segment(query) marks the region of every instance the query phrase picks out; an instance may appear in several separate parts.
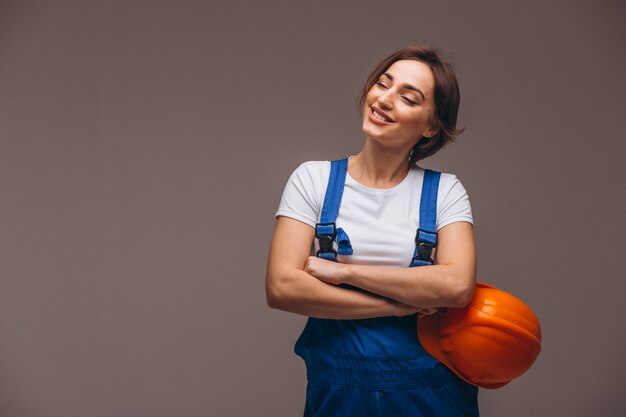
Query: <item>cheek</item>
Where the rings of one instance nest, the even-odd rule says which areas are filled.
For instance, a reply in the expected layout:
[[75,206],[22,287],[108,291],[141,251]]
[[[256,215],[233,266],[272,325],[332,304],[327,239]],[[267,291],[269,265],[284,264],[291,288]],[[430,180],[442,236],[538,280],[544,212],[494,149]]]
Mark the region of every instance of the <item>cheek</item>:
[[378,94],[379,94],[376,90],[375,86],[376,85],[372,86],[366,95],[366,104],[374,102],[378,98]]
[[371,92],[371,89],[370,91],[366,96],[364,104],[362,110],[363,110],[363,114],[366,115],[369,111],[370,105],[375,102],[377,97],[376,94]]
[[398,114],[398,120],[403,124],[408,127],[417,127],[424,123],[425,117],[422,115],[416,114],[411,112],[405,112],[407,113]]
[[420,127],[428,124],[431,116],[430,111],[426,109],[421,109],[417,111],[413,111],[409,110],[401,113],[399,116],[405,123],[405,124]]

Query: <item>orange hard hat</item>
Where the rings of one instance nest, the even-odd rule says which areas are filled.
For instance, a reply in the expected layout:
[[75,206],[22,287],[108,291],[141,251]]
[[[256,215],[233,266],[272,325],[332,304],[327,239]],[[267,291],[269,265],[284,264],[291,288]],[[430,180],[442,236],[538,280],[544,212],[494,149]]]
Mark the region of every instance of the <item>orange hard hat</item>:
[[541,350],[541,332],[539,322],[530,308],[519,299],[506,292],[482,283],[477,283],[472,301],[465,308],[447,308],[443,315],[433,314],[418,319],[417,327],[419,339],[426,351],[445,365],[466,382],[480,387],[493,389],[501,387],[523,374],[532,366]]

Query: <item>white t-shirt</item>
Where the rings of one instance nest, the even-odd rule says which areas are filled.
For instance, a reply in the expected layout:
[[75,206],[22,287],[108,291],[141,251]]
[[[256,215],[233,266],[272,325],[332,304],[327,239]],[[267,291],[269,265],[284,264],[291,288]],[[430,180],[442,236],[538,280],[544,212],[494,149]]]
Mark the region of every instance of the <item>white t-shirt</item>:
[[[342,227],[350,239],[353,250],[353,255],[338,255],[337,262],[394,267],[408,267],[415,252],[415,238],[419,222],[420,202],[424,173],[424,169],[418,166],[412,166],[408,174],[401,183],[391,188],[383,189],[370,188],[359,183],[347,173],[343,195],[336,223],[337,228]],[[303,222],[314,228],[319,221],[330,174],[331,161],[309,161],[301,164],[291,175],[284,189],[276,216],[287,216]],[[467,192],[455,174],[441,173],[437,203],[437,231],[452,222],[465,221],[473,224],[470,202]],[[317,251],[319,247],[318,241],[314,238],[313,251]],[[436,261],[436,249],[433,256]]]

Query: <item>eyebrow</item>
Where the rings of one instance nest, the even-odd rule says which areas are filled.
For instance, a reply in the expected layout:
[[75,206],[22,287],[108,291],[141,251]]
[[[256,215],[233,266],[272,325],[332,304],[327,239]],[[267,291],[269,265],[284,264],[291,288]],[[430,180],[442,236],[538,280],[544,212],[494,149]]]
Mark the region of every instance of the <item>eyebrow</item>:
[[[422,98],[425,102],[425,97],[424,93],[420,89],[409,84],[404,83],[401,87],[406,88],[404,89],[415,91],[419,93],[422,97]],[[392,82],[394,78],[392,75],[388,73],[384,73],[383,75],[390,79]]]

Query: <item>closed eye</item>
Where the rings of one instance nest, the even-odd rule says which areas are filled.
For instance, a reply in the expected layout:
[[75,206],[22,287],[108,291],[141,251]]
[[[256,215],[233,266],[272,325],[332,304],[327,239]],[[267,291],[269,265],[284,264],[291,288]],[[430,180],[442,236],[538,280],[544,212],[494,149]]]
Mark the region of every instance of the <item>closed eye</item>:
[[[403,99],[412,106],[416,105],[418,103],[414,101],[405,96],[402,96]],[[383,83],[379,81],[375,83],[375,84],[384,89],[388,89],[388,87]]]

